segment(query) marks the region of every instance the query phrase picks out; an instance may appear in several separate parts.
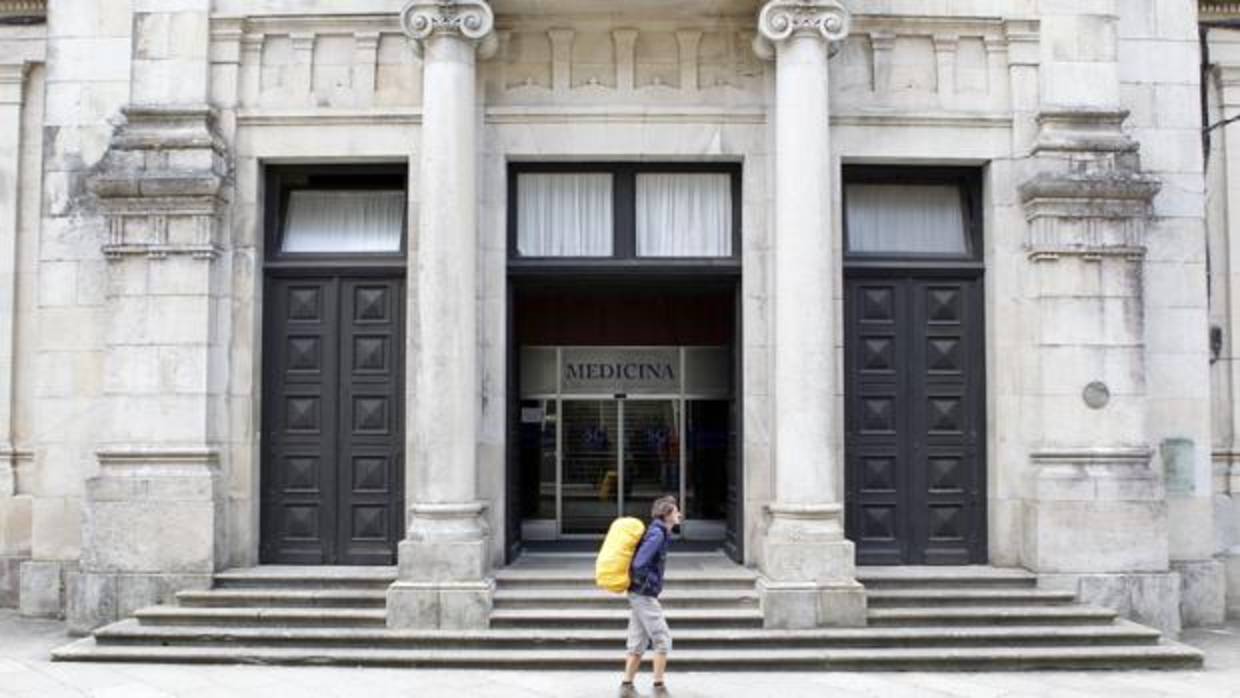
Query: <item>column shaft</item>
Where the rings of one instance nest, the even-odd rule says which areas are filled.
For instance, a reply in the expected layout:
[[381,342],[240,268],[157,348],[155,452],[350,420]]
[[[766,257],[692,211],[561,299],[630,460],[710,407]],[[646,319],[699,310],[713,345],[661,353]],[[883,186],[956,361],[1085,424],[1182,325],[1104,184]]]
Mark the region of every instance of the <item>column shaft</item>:
[[781,504],[819,504],[837,501],[833,433],[836,392],[831,306],[834,261],[831,252],[827,42],[813,35],[797,35],[777,45],[777,66],[775,120],[775,336],[774,377],[776,496]]
[[421,134],[418,244],[413,258],[418,322],[416,345],[412,347],[415,409],[413,413],[414,497],[418,503],[462,503],[476,500],[476,446],[478,395],[476,316],[476,160],[475,49],[472,41],[446,34],[433,36],[426,41],[424,77],[425,101]]

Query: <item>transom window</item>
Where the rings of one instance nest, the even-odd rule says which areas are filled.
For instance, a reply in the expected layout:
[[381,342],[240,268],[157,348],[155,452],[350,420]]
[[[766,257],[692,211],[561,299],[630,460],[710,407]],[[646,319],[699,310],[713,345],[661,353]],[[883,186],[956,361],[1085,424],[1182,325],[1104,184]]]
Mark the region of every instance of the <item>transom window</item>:
[[979,257],[977,189],[976,171],[954,168],[931,169],[846,167],[844,171],[844,223],[846,253],[853,259],[877,258],[972,259]]
[[564,164],[524,164],[512,166],[509,192],[514,209],[510,217],[512,257],[539,259],[627,259],[634,258],[691,259],[734,258],[739,234],[739,167],[732,165],[670,164],[648,165]]
[[382,165],[349,165],[345,166],[272,166],[268,172],[268,183],[271,199],[268,214],[268,260],[297,260],[312,263],[328,260],[375,260],[379,258],[403,259],[405,247],[406,212],[408,205],[406,169],[402,166]]

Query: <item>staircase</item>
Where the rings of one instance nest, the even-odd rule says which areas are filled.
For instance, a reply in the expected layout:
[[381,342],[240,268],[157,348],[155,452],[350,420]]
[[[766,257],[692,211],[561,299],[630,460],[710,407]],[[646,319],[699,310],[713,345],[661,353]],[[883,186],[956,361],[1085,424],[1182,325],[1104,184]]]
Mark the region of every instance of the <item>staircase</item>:
[[[395,568],[260,567],[220,573],[212,590],[179,592],[176,605],[151,607],[53,652],[56,660],[200,663],[326,664],[482,668],[619,670],[628,615],[625,599],[594,588],[591,553],[526,554],[515,565],[499,570],[490,629],[467,631],[396,631],[385,628],[384,591],[394,578]],[[982,567],[944,568],[862,568],[858,573],[869,594],[869,626],[862,629],[764,630],[754,574],[717,553],[675,553],[670,557],[663,603],[674,638],[673,664],[683,670],[949,670],[1199,668],[1203,658],[1198,650],[1162,639],[1158,631],[1117,618],[1114,611],[1077,604],[1070,593],[1036,589],[1036,576],[1023,571]]]

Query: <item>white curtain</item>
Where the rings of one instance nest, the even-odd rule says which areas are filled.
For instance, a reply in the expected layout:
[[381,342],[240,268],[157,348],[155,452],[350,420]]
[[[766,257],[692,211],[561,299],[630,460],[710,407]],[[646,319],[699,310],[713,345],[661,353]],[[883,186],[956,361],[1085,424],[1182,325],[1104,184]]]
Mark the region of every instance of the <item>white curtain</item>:
[[731,176],[725,173],[677,173],[673,174],[638,174],[636,185],[636,249],[638,256],[655,257],[707,257],[728,256],[732,254],[732,225]]
[[282,252],[303,253],[333,252],[340,253],[395,252],[400,250],[402,230],[407,197],[403,191],[345,190],[295,190],[290,195],[282,244]]
[[611,174],[563,173],[524,173],[519,175],[518,192],[517,251],[521,256],[538,257],[559,257],[564,256],[603,257],[613,255],[613,199]]
[[963,255],[968,253],[961,193],[957,186],[941,185],[849,184],[845,191],[848,251],[864,253],[946,254]]

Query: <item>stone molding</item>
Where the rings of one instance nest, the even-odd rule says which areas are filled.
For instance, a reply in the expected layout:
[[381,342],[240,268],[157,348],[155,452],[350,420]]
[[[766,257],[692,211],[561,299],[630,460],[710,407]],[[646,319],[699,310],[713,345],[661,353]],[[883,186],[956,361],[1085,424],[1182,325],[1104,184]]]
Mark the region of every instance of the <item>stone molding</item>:
[[1097,173],[1041,173],[1021,184],[1018,190],[1029,225],[1026,247],[1029,258],[1035,261],[1047,261],[1070,255],[1081,256],[1088,260],[1111,256],[1140,260],[1145,254],[1145,223],[1152,211],[1152,200],[1162,186],[1157,180],[1141,174],[1110,171]]
[[838,47],[837,43],[847,37],[851,26],[851,12],[838,0],[769,0],[760,11],[753,43],[754,52],[763,60],[773,60],[775,56],[775,45],[795,36],[816,36],[827,42],[833,56]]
[[1122,131],[1122,124],[1129,115],[1127,110],[1047,110],[1039,113],[1036,119],[1040,129],[1033,150],[1034,154],[1045,152],[1101,153],[1137,153],[1140,144]]
[[493,56],[498,46],[494,30],[494,13],[486,0],[410,0],[400,12],[400,24],[418,56],[422,56],[425,42],[435,35],[447,35],[474,42],[478,48],[479,57],[485,59]]
[[1030,154],[1044,168],[1017,187],[1029,226],[1025,246],[1032,261],[1052,261],[1068,254],[1092,260],[1115,256],[1138,261],[1145,257],[1145,228],[1153,210],[1153,200],[1162,186],[1158,179],[1140,171],[1139,144],[1121,130],[1128,114],[1125,110],[1073,109],[1043,111],[1037,115],[1038,132]]
[[41,20],[45,21],[47,13],[47,0],[0,0],[0,22],[7,20]]
[[21,105],[24,100],[24,89],[26,76],[29,68],[29,62],[19,63],[0,63],[0,105]]
[[1033,450],[1030,454],[1031,463],[1038,466],[1059,466],[1063,465],[1082,466],[1098,465],[1109,466],[1148,466],[1154,452],[1147,446],[1139,445],[1128,447],[1067,448],[1045,448]]
[[156,107],[130,106],[123,110],[127,121],[114,133],[100,171],[91,178],[90,187],[107,219],[108,236],[101,250],[110,261],[138,254],[157,259],[172,255],[185,255],[211,260],[222,250],[218,239],[225,202],[224,196],[227,180],[226,143],[217,131],[214,111],[206,106]]

